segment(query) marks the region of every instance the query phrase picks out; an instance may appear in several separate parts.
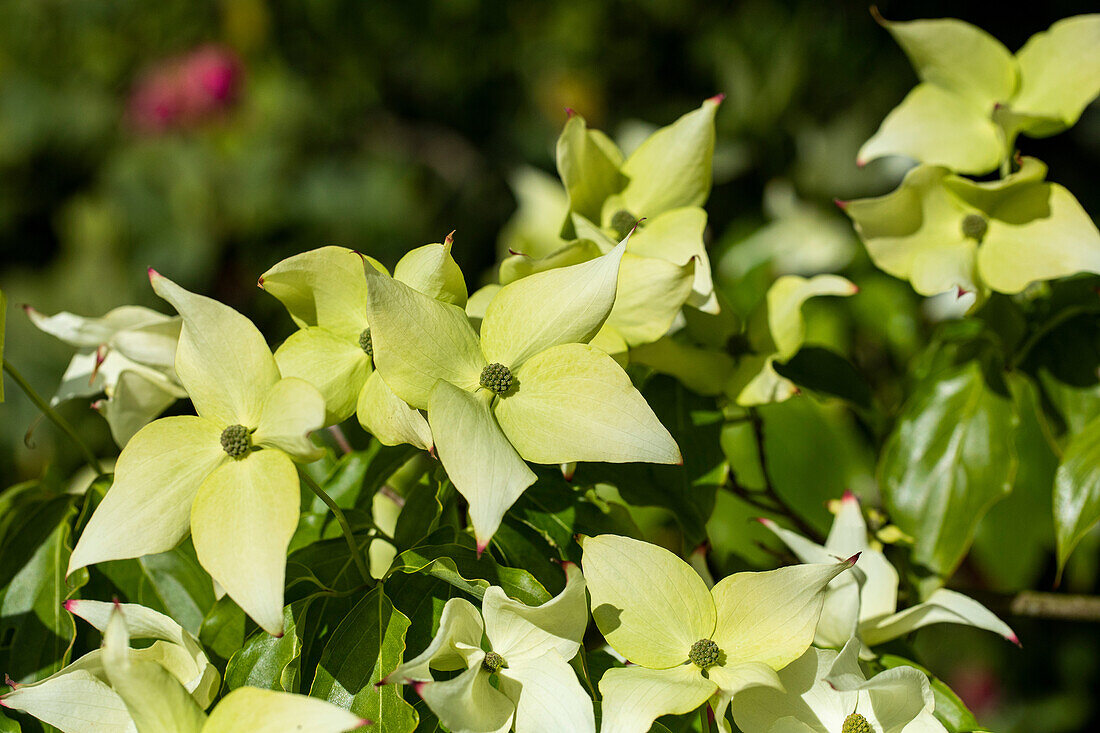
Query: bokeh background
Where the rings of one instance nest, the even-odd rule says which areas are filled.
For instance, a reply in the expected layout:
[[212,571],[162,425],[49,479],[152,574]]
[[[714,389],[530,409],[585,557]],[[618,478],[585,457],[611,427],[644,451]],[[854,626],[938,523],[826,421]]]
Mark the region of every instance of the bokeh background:
[[[905,284],[874,271],[831,200],[886,192],[905,168],[890,159],[857,169],[854,152],[915,81],[907,60],[861,2],[648,0],[613,1],[341,0],[3,0],[0,4],[0,286],[9,296],[7,354],[42,394],[51,394],[72,352],[33,328],[15,304],[94,315],[129,302],[165,309],[147,286],[147,265],[245,312],[277,343],[292,327],[276,302],[254,287],[257,275],[285,256],[326,244],[345,244],[393,264],[403,252],[456,230],[454,252],[473,288],[490,278],[496,256],[530,224],[514,212],[554,174],[554,144],[568,106],[629,144],[722,91],[709,236],[718,284],[738,309],[750,310],[776,273],[842,271],[862,286],[861,298],[810,306],[811,339],[851,354],[889,412],[903,400],[906,368],[938,319],[952,314],[951,302],[921,302]],[[923,631],[916,643],[927,660],[995,731],[1085,731],[1097,723],[1100,627],[1013,618],[1024,650],[970,630]],[[767,414],[784,466],[775,480],[808,497],[819,525],[828,521],[821,502],[851,485],[873,496],[874,427],[812,400],[797,400]],[[1052,586],[1049,506],[1039,501],[1026,524],[992,513],[961,576],[969,587],[992,594]],[[0,428],[0,470],[5,486],[43,473],[67,481],[78,459],[10,383]],[[965,2],[879,3],[889,18],[956,16],[982,26],[1014,49],[1056,19],[1095,9],[1092,3],[1052,0],[1024,5]],[[1070,133],[1044,141],[1023,140],[1024,151],[1050,163],[1050,178],[1067,186],[1094,217],[1100,216],[1100,111],[1094,105]],[[744,533],[743,509],[721,501],[712,530],[715,562],[722,571],[771,561]],[[1065,581],[1072,590],[1096,591],[1096,534],[1078,551]],[[105,424],[82,402],[62,409],[105,455],[112,450]]]

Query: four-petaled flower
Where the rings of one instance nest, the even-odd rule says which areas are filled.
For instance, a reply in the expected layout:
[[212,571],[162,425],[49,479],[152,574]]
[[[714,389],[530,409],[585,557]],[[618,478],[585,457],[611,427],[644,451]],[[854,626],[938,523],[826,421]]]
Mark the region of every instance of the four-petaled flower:
[[[454,733],[495,733],[509,730],[514,725],[517,733],[595,733],[592,702],[567,662],[577,654],[588,618],[584,579],[576,565],[565,563],[566,587],[558,596],[535,608],[509,598],[499,586],[487,588],[480,613],[474,605],[463,599],[451,599],[444,607],[436,636],[424,652],[397,668],[382,683],[411,683],[444,725]],[[462,671],[451,679],[434,681],[430,670]]]
[[485,548],[506,511],[537,477],[523,461],[557,465],[579,461],[678,463],[682,460],[679,449],[621,367],[605,353],[587,344],[604,323],[615,299],[618,266],[626,246],[625,240],[607,254],[583,263],[534,274],[501,288],[489,302],[477,336],[462,308],[432,298],[390,277],[367,269],[368,309],[376,366],[393,393],[416,409],[426,409],[436,449],[450,479],[470,504],[470,515],[479,548]]
[[192,401],[198,416],[176,416],[155,420],[132,437],[118,458],[113,485],[90,519],[71,555],[67,573],[95,563],[163,552],[175,547],[190,531],[200,563],[242,609],[271,634],[281,635],[283,627],[283,593],[287,547],[299,521],[300,485],[294,461],[313,461],[322,453],[307,436],[324,425],[324,401],[317,389],[302,379],[282,377],[263,336],[247,318],[219,302],[189,292],[150,269],[153,290],[174,306],[184,320],[174,364],[179,378]]
[[726,577],[711,589],[687,563],[661,547],[616,535],[582,538],[583,566],[592,601],[592,616],[609,644],[633,665],[606,671],[598,686],[603,696],[602,733],[644,733],[660,715],[688,713],[710,700],[723,733],[731,731],[724,714],[731,698],[740,691],[757,685],[782,687],[776,672],[803,654],[812,642],[828,583],[856,563],[857,557],[822,564],[795,566],[764,572],[743,572]]

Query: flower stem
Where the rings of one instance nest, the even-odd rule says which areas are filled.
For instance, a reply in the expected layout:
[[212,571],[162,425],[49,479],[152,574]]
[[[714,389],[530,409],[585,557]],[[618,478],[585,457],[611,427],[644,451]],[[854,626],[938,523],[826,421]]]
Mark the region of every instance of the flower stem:
[[69,437],[84,455],[87,461],[100,477],[105,473],[98,459],[94,453],[84,442],[69,423],[39,395],[20,373],[8,360],[4,358],[2,367],[38,409],[65,434]]
[[340,526],[356,566],[365,583],[371,586],[374,582],[356,541],[350,525],[342,510],[335,502],[308,473],[299,468],[299,473],[303,482],[325,503],[332,512]]

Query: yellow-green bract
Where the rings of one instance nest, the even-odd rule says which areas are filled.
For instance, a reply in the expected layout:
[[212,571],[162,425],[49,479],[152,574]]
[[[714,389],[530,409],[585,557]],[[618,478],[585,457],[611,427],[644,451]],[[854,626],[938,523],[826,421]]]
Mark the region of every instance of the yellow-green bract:
[[1064,19],[1035,35],[1013,56],[1001,43],[981,29],[957,19],[920,20],[908,22],[882,22],[909,57],[921,81],[885,119],[877,133],[863,145],[859,153],[860,164],[884,155],[903,155],[924,163],[944,166],[960,173],[983,174],[994,170],[1011,156],[1018,133],[1040,138],[1055,134],[1075,124],[1085,108],[1100,92],[1100,13]]
[[[613,534],[581,539],[583,554],[582,564],[590,592],[593,618],[610,645],[635,666],[607,670],[600,682],[604,733],[644,733],[660,715],[688,713],[710,700],[722,731],[730,732],[724,713],[732,696],[754,686],[782,687],[776,672],[803,654],[812,642],[829,582],[856,563],[856,556],[845,561],[782,568],[774,571],[737,573],[724,579],[709,590],[703,580],[688,564],[664,548]],[[694,655],[693,644],[710,639],[718,657],[701,668],[688,654]]]
[[[118,458],[113,485],[90,519],[71,555],[68,572],[96,563],[163,552],[176,546],[190,531],[200,563],[239,606],[271,634],[283,633],[283,587],[287,546],[298,522],[300,499],[299,479],[294,461],[314,461],[320,452],[307,435],[324,425],[324,400],[314,387],[302,379],[282,377],[263,336],[247,318],[219,302],[189,292],[154,271],[149,272],[154,290],[182,315],[183,325],[176,353],[175,369],[198,415],[163,418],[148,424],[129,441]],[[228,446],[225,437],[232,431],[242,432],[243,445]]]
[[[584,579],[576,565],[566,564],[567,586],[558,596],[535,608],[508,598],[498,585],[486,589],[481,611],[464,599],[450,599],[443,609],[437,633],[426,650],[388,675],[385,683],[411,683],[436,715],[454,733],[481,733],[514,729],[531,733],[595,733],[592,702],[568,663],[578,652],[588,619]],[[447,681],[433,681],[430,669],[462,672]],[[488,651],[482,649],[483,636],[488,639]]]
[[[607,354],[587,344],[605,322],[614,302],[619,264],[627,244],[623,241],[607,254],[583,263],[537,273],[508,284],[496,292],[486,309],[478,337],[462,308],[429,297],[399,281],[367,270],[368,310],[377,369],[395,394],[414,408],[426,410],[435,446],[450,479],[470,504],[470,515],[479,547],[486,546],[506,511],[536,478],[524,461],[553,464],[581,461],[676,463],[682,460],[676,444],[623,371]],[[511,387],[501,395],[482,386],[482,374],[489,364],[502,365],[512,377]]]

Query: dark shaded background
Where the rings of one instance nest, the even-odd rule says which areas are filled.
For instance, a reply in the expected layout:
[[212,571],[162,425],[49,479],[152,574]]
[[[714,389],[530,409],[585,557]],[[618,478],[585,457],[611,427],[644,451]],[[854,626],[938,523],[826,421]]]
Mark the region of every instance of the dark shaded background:
[[[728,94],[719,114],[714,189],[708,208],[715,261],[766,222],[761,196],[770,180],[788,180],[801,198],[831,218],[830,200],[887,191],[903,170],[892,160],[855,168],[855,151],[915,81],[908,62],[861,2],[538,1],[406,0],[401,2],[213,0],[5,0],[0,3],[0,284],[11,302],[95,316],[126,302],[162,307],[148,287],[144,268],[150,265],[193,289],[212,295],[252,316],[274,343],[292,327],[277,303],[254,287],[257,275],[287,255],[330,243],[354,247],[392,265],[404,251],[457,230],[454,252],[473,288],[484,280],[498,253],[498,234],[516,206],[508,180],[524,164],[553,172],[553,145],[569,105],[595,125],[628,136],[640,123],[666,124],[718,91]],[[1022,653],[973,632],[934,632],[921,639],[941,668],[956,664],[960,690],[1001,731],[1086,731],[1098,675],[1097,628],[1046,623],[1017,624],[1027,646]],[[966,2],[880,3],[883,14],[892,19],[952,15],[984,27],[1013,49],[1057,19],[1096,8],[1093,3],[1056,1],[1025,5]],[[34,410],[10,385],[0,433],[4,486],[45,471],[66,478],[79,459],[47,426],[36,430]],[[1021,146],[1050,164],[1050,178],[1066,185],[1094,215],[1100,208],[1095,172],[1100,153],[1100,115],[1094,106],[1071,133]],[[173,83],[204,49],[221,59],[211,72],[225,85],[201,109],[163,115],[155,125],[142,115],[141,95]],[[7,354],[45,395],[52,393],[71,351],[30,327],[22,313],[9,307]],[[897,380],[927,323],[865,344],[859,361],[880,385]],[[103,423],[81,403],[64,410],[106,455],[112,449]],[[882,277],[881,296],[915,310],[916,299],[906,287]],[[755,288],[725,275],[720,285],[735,299]],[[1079,573],[1086,588],[1096,583],[1095,557]]]

